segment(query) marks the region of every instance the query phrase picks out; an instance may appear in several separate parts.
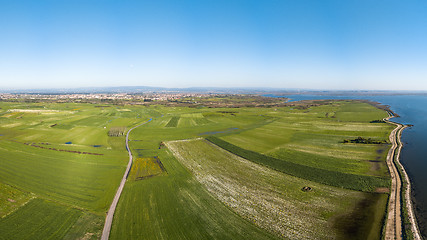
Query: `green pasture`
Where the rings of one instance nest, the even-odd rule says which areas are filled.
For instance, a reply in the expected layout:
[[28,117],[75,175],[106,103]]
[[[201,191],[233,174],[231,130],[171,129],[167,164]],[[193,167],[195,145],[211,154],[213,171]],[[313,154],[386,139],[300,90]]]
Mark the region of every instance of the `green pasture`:
[[79,210],[70,208],[65,208],[51,202],[48,202],[41,199],[34,199],[20,209],[0,220],[0,231],[1,235],[0,238],[5,239],[61,239],[77,220],[80,216],[81,212]]
[[[136,238],[153,239],[274,239],[282,235],[263,227],[220,199],[187,166],[182,164],[162,143],[170,141],[201,138],[214,136],[242,149],[268,157],[264,165],[268,166],[270,158],[322,172],[329,171],[364,178],[388,178],[388,172],[384,161],[389,145],[376,145],[344,144],[342,140],[360,137],[382,140],[387,139],[392,127],[384,123],[369,123],[387,116],[385,112],[365,103],[338,101],[324,105],[301,108],[292,107],[264,108],[224,108],[115,105],[109,104],[0,102],[0,209],[5,217],[0,219],[0,236],[9,236],[14,233],[14,226],[24,227],[36,222],[19,236],[23,239],[31,239],[31,232],[35,232],[44,238],[65,239],[94,239],[99,238],[106,212],[122,177],[128,160],[124,136],[108,137],[109,128],[122,127],[128,129],[152,118],[153,120],[133,130],[130,136],[130,147],[136,159],[157,157],[165,169],[164,173],[134,181],[135,177],[129,178],[115,213],[111,235],[112,239]],[[372,193],[362,193],[324,185],[332,183],[319,181],[315,182],[274,171],[276,178],[264,184],[277,190],[283,200],[308,204],[312,201],[333,201],[335,206],[313,209],[316,224],[313,233],[326,226],[333,228],[336,236],[346,235],[344,226],[334,225],[339,217],[350,219],[363,200],[376,217],[368,221],[367,216],[359,217],[375,225],[378,229],[383,216],[384,197],[372,197]],[[209,158],[196,159],[211,166],[224,160],[214,158],[215,154],[222,157],[222,150],[198,139],[202,144],[186,144],[182,154],[189,154],[193,150],[202,157],[205,150]],[[234,165],[224,173],[246,179],[246,175],[238,170],[238,165]],[[141,164],[137,172],[143,175],[151,172],[157,164]],[[344,224],[365,231],[370,231],[360,221]],[[300,190],[301,184],[315,186],[315,191],[306,194]],[[40,148],[33,145],[56,149],[52,150]],[[82,154],[80,152],[95,153],[100,155]],[[292,231],[301,231],[299,226]],[[244,184],[241,180],[233,183]],[[222,102],[228,99],[217,99]]]
[[0,218],[4,217],[5,215],[9,214],[17,209],[27,202],[33,197],[31,193],[25,192],[22,191],[16,188],[6,184],[0,183]]
[[[108,137],[107,133],[110,127],[123,126],[128,128],[146,120],[149,115],[144,108],[129,107],[133,110],[117,106],[99,107],[89,104],[44,104],[4,103],[0,103],[1,111],[0,120],[0,206],[1,216],[8,215],[1,220],[0,235],[9,238],[12,231],[5,232],[6,227],[13,229],[19,219],[26,218],[21,225],[29,224],[33,221],[44,225],[37,229],[27,228],[43,238],[61,239],[74,239],[78,238],[97,239],[102,228],[105,215],[121,179],[128,160],[128,156],[124,144],[124,137]],[[77,216],[77,221],[83,226],[69,225],[75,221],[53,214],[49,218],[57,218],[58,223],[53,224],[51,220],[43,222],[40,218],[41,213],[60,208],[71,216]],[[87,222],[97,222],[90,231],[85,233]],[[19,239],[33,239],[29,232],[23,232]],[[32,196],[38,198],[26,204]],[[99,154],[101,155],[81,154],[82,152]],[[55,208],[51,208],[53,202],[58,202]],[[56,232],[49,226],[58,227]],[[155,109],[148,112],[155,113]]]
[[[224,149],[236,155],[253,162],[270,168],[293,176],[328,185],[361,191],[374,191],[378,188],[387,187],[389,186],[389,180],[371,176],[358,175],[345,173],[338,171],[328,170],[304,165],[260,154],[256,152],[244,149],[220,139],[212,136],[206,139]],[[310,156],[304,156],[304,154],[298,154],[294,153],[287,153],[287,157],[292,158],[305,157],[313,161],[320,161],[328,162],[329,158],[313,156],[314,158]]]
[[[382,224],[382,217],[385,211],[384,198],[378,199],[377,195],[384,196],[386,200],[388,195],[372,194],[364,193],[331,187],[311,181],[287,175],[242,159],[206,141],[200,139],[188,141],[176,141],[167,143],[182,164],[194,174],[195,178],[205,186],[211,194],[241,216],[273,234],[289,239],[347,239],[353,235],[345,230],[359,228],[364,231],[357,231],[359,239],[367,239],[372,230],[374,237],[368,239],[378,239]],[[305,192],[300,189],[307,186],[311,187],[311,191]],[[362,210],[362,206],[370,208],[369,213]],[[357,218],[350,221],[354,215],[358,213]],[[352,209],[357,206],[357,211]],[[346,220],[345,224],[340,222]],[[337,216],[341,216],[338,221]]]
[[169,174],[138,181],[127,181],[114,217],[110,239],[276,239],[273,235],[261,230],[252,223],[242,218],[213,197],[194,179],[192,174],[181,165],[165,148],[157,153]]
[[[40,199],[33,199],[18,210],[3,218],[0,218],[0,239],[73,239],[97,239],[99,236],[98,232],[102,229],[99,219],[100,217],[92,214],[86,213],[74,208],[63,206],[53,202]],[[79,229],[78,232],[74,230]]]
[[[361,175],[371,175],[388,177],[388,172],[385,163],[388,145],[360,144],[344,144],[343,139],[353,139],[359,137],[369,138],[388,141],[388,136],[394,126],[384,123],[370,123],[370,121],[387,117],[387,113],[366,103],[339,102],[331,104],[299,110],[280,109],[274,114],[268,113],[276,118],[272,123],[253,129],[220,137],[224,140],[236,146],[290,162],[307,166],[340,172]],[[353,120],[345,116],[356,116]]]
[[167,127],[177,127],[178,125],[178,124],[180,117],[178,116],[173,116],[169,121],[166,126]]
[[94,156],[40,149],[14,142],[6,141],[0,141],[0,181],[34,193],[49,199],[62,201],[75,206],[80,207],[99,212],[104,212],[108,207],[119,183],[125,168],[125,157],[121,154],[110,154],[105,150],[96,152],[103,152],[108,155],[100,156]]

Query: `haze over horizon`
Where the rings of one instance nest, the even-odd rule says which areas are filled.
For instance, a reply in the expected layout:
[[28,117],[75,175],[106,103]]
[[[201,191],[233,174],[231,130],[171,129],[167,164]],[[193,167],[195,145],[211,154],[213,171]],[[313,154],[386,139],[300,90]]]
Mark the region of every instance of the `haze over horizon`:
[[188,87],[255,87],[347,90],[427,90],[427,13],[427,1],[402,2],[398,1],[271,1],[187,1],[73,1],[0,1],[0,69],[1,89],[57,88],[119,86]]

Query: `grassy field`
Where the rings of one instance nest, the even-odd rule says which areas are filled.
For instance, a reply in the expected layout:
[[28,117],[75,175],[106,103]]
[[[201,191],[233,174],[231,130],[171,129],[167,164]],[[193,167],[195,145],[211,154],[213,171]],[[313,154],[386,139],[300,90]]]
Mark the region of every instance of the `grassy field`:
[[353,139],[359,137],[386,140],[393,126],[383,123],[370,123],[370,121],[383,118],[388,115],[385,111],[377,109],[366,103],[339,102],[332,104],[299,110],[281,109],[269,114],[276,117],[275,121],[270,124],[261,127],[222,137],[222,139],[236,146],[290,162],[312,167],[359,175],[371,175],[388,177],[388,172],[385,163],[385,159],[389,145],[379,144],[343,144],[343,139]]
[[330,159],[325,157],[309,158],[312,156],[306,156],[309,154],[295,152],[287,154],[287,158],[296,159],[301,158],[305,159],[300,163],[296,163],[293,161],[288,161],[272,157],[238,147],[216,137],[211,136],[206,139],[212,143],[236,155],[253,162],[290,175],[312,181],[338,187],[361,191],[374,191],[379,188],[389,187],[389,183],[386,179],[370,176],[359,175],[344,173],[339,171],[335,171],[304,165],[307,161],[304,157],[314,162],[318,161],[317,165],[320,165],[324,162],[328,163]]
[[[352,234],[342,234],[338,231],[330,231],[340,223],[333,216],[348,215],[348,209],[360,202],[366,201],[366,195],[360,192],[335,188],[283,174],[243,159],[208,142],[200,139],[185,141],[170,141],[167,145],[183,165],[187,167],[208,190],[214,196],[234,211],[248,220],[276,235],[289,239],[329,239],[346,238]],[[366,214],[353,221],[345,224],[347,228],[352,229],[358,226],[369,233],[371,229],[381,229],[382,223],[382,218],[374,218]],[[300,189],[306,186],[312,187],[310,192],[305,192]],[[374,236],[378,237],[378,230]],[[372,201],[377,204],[376,198]],[[360,225],[367,220],[366,224]]]
[[263,231],[250,222],[243,219],[209,194],[185,168],[166,150],[162,150],[158,155],[169,174],[136,181],[128,180],[115,214],[110,239],[276,239],[273,235]]
[[[108,137],[109,128],[119,127],[128,127],[143,121],[149,115],[141,108],[126,109],[118,106],[100,107],[89,104],[76,104],[72,103],[52,104],[0,103],[2,111],[0,118],[0,209],[2,217],[0,235],[7,239],[14,234],[12,226],[18,226],[17,222],[22,221],[22,228],[34,222],[44,224],[35,226],[38,230],[28,227],[28,231],[18,228],[21,233],[19,239],[33,239],[33,233],[47,238],[58,239],[76,239],[76,236],[96,239],[102,229],[105,213],[111,202],[124,171],[128,158],[124,145],[124,137]],[[97,222],[90,230],[86,228],[89,222]],[[67,218],[58,213],[67,213],[76,218]],[[43,220],[42,212],[52,213]],[[26,204],[33,197],[38,198]],[[74,226],[75,220],[80,223]],[[55,218],[58,222],[54,223]],[[86,226],[77,226],[81,224]]]
[[66,152],[62,152],[40,149],[14,142],[6,141],[0,141],[0,152],[4,152],[0,156],[0,181],[34,193],[48,199],[57,200],[79,207],[85,208],[94,211],[102,212],[107,209],[114,194],[124,168],[123,158],[116,154],[97,156],[84,155]]
[[158,157],[148,157],[144,158],[136,158],[133,162],[133,164],[128,177],[131,180],[140,180],[160,175],[160,174],[167,173],[162,163]]
[[103,219],[99,216],[90,213],[86,213],[80,210],[68,207],[49,201],[43,200],[38,198],[32,200],[16,211],[5,217],[0,219],[0,239],[97,239],[100,237],[99,233],[102,228]]
[[[363,179],[387,179],[388,173],[384,161],[389,145],[343,143],[344,139],[369,138],[376,140],[386,140],[391,127],[384,123],[370,123],[387,115],[384,111],[377,109],[366,103],[339,101],[317,106],[256,108],[252,107],[220,108],[152,105],[148,106],[86,104],[82,103],[46,103],[0,102],[0,211],[0,236],[11,236],[16,229],[26,228],[19,235],[19,239],[32,239],[34,232],[45,238],[64,239],[94,239],[99,238],[105,215],[125,169],[128,158],[125,146],[124,130],[153,118],[150,122],[133,130],[129,142],[135,161],[114,217],[111,239],[242,239],[309,238],[318,233],[320,238],[327,239],[327,234],[344,239],[350,235],[375,239],[380,231],[387,195],[361,192],[328,186],[339,176],[356,176]],[[272,159],[320,172],[333,172],[331,181],[325,182],[316,178],[309,181],[298,175],[291,176],[237,157],[199,138],[213,136],[257,156],[267,156],[265,162],[259,162],[269,167]],[[185,139],[194,139],[177,146],[173,155],[163,143]],[[265,193],[264,208],[257,205],[256,190]],[[312,192],[302,192],[301,188],[307,185],[314,188]],[[224,193],[225,182],[236,191]],[[259,184],[252,183],[249,174],[258,178]],[[224,106],[229,105],[226,99],[218,99]],[[187,163],[179,158],[180,154],[187,156]],[[200,168],[191,168],[190,163],[198,163]],[[358,188],[369,192],[376,187]],[[238,97],[231,102],[241,101]],[[323,230],[333,229],[328,233]]]
[[[387,138],[390,126],[379,123],[370,123],[370,121],[382,118],[386,113],[365,103],[340,102],[308,109],[294,109],[290,108],[268,109],[243,108],[237,109],[207,109],[165,108],[158,110],[165,113],[163,117],[156,118],[151,122],[134,130],[131,136],[131,149],[143,157],[159,156],[165,164],[168,175],[135,182],[129,182],[125,188],[123,198],[119,205],[119,209],[115,216],[112,235],[116,240],[127,231],[133,236],[143,235],[148,238],[167,238],[175,234],[188,239],[209,238],[218,239],[218,236],[208,232],[203,235],[197,230],[175,233],[171,233],[173,227],[169,223],[174,217],[174,211],[178,211],[185,216],[189,214],[188,210],[170,203],[168,199],[174,199],[174,202],[186,202],[176,190],[168,187],[179,188],[185,184],[172,184],[178,182],[174,177],[175,166],[179,166],[174,157],[165,157],[168,151],[160,148],[162,142],[180,139],[192,139],[211,135],[220,137],[227,140],[232,139],[246,141],[249,150],[277,157],[275,150],[287,144],[295,147],[296,157],[295,162],[304,166],[322,170],[334,171],[339,174],[351,174],[357,178],[372,179],[372,176],[388,177],[386,168],[383,162],[385,158],[384,152],[389,146],[345,144],[341,142],[345,139],[360,136],[380,139]],[[361,193],[350,202],[343,200],[337,201],[334,212],[323,217],[332,223],[339,215],[343,218],[352,218],[353,211],[363,202],[379,206],[373,215],[365,216],[352,222],[347,221],[345,229],[366,231],[365,221],[374,227],[369,229],[375,233],[370,239],[376,239],[381,231],[385,202],[369,193]],[[337,118],[341,111],[348,112],[353,104],[355,107],[352,114],[356,114],[360,111],[370,111],[369,115],[353,120]],[[380,179],[378,184],[364,186],[362,189],[371,191],[380,186],[388,186],[388,181]],[[178,123],[172,128],[166,126],[174,116],[180,116]],[[347,232],[341,229],[334,229],[335,237],[346,236]],[[142,210],[124,213],[124,209],[131,206]],[[238,211],[226,205],[228,209],[240,215]],[[197,209],[194,218],[202,217]],[[202,115],[206,121],[198,125]],[[167,199],[159,198],[163,194],[168,194]],[[158,230],[154,233],[150,226],[154,226]],[[306,229],[300,229],[293,232],[297,234]],[[349,208],[339,214],[339,209]],[[281,156],[280,160],[291,162]],[[174,223],[177,227],[184,223]],[[129,220],[132,224],[127,224],[125,219]],[[345,191],[339,188],[334,191]],[[163,219],[159,222],[152,219]],[[193,147],[195,152],[199,147]],[[144,212],[142,219],[140,211]],[[198,173],[194,173],[197,179]],[[289,187],[285,184],[281,187]]]
[[180,117],[178,116],[173,116],[169,121],[166,126],[167,127],[177,127],[178,125],[178,124]]
[[17,209],[27,202],[33,197],[31,193],[21,191],[12,186],[1,183],[0,184],[0,218],[4,217],[5,215],[9,214]]
[[0,219],[0,227],[1,239],[61,239],[77,220],[80,216],[81,212],[75,209],[61,207],[56,204],[39,199],[34,199],[25,205],[19,210],[12,213],[4,218]]

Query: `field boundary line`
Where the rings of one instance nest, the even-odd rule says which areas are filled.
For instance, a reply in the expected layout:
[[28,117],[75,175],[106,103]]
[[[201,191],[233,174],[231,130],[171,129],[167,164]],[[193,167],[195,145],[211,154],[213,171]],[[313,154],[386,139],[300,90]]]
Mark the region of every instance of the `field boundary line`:
[[130,169],[132,165],[133,159],[131,151],[129,147],[129,138],[130,132],[134,129],[151,121],[153,121],[151,117],[149,120],[138,125],[132,128],[127,132],[126,137],[126,148],[128,152],[129,156],[129,161],[125,172],[118,188],[116,194],[110,207],[107,214],[102,234],[101,239],[102,240],[108,240],[109,238],[110,233],[112,224],[112,222],[117,205],[125,184],[130,171]]
[[26,205],[31,201],[34,199],[38,198],[34,193],[30,193],[32,194],[32,197],[27,200],[27,201],[22,204],[17,208],[4,215],[1,217],[0,218],[0,219],[4,219],[4,218],[20,209],[20,208],[25,206]]

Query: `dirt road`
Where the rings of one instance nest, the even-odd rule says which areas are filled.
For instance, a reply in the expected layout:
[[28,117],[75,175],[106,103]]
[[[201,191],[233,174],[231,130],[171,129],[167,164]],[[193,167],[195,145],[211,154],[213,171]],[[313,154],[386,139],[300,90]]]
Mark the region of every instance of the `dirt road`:
[[129,140],[129,135],[132,130],[151,121],[152,119],[151,117],[149,120],[132,128],[127,132],[126,139],[126,148],[128,152],[129,156],[129,161],[125,172],[118,189],[111,205],[107,214],[103,230],[101,239],[104,240],[108,240],[111,228],[115,210],[125,184],[130,170],[132,165],[133,159],[131,151],[128,144]]
[[403,127],[399,124],[396,124],[387,120],[391,117],[386,119],[386,121],[397,126],[390,134],[389,139],[392,144],[387,156],[387,165],[389,169],[391,176],[391,185],[387,216],[385,234],[385,239],[387,240],[402,239],[402,232],[401,227],[402,223],[401,218],[400,191],[401,193],[401,182],[399,173],[394,163],[395,150],[398,147],[396,139],[396,133]]
[[401,198],[402,184],[401,177],[394,160],[396,159],[396,163],[401,167],[403,175],[407,182],[405,199],[406,199],[405,203],[408,210],[409,219],[411,223],[411,229],[414,239],[421,240],[421,239],[414,213],[410,196],[410,182],[407,174],[399,160],[402,146],[400,139],[401,137],[402,130],[408,126],[388,121],[395,116],[391,115],[384,121],[397,126],[390,134],[389,139],[392,144],[387,156],[387,163],[391,176],[391,185],[389,202],[388,207],[386,224],[385,235],[386,240],[396,239],[398,240],[402,239],[402,233]]

